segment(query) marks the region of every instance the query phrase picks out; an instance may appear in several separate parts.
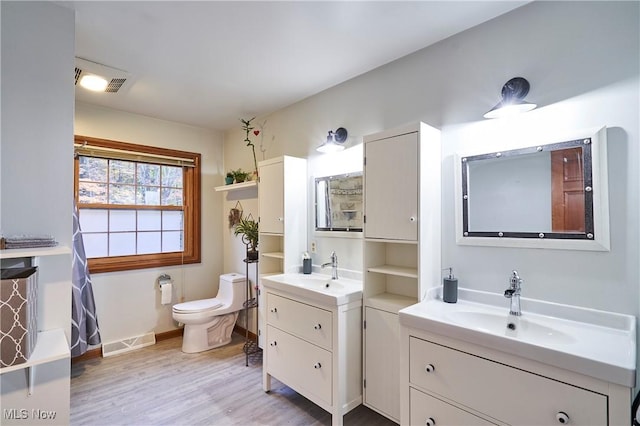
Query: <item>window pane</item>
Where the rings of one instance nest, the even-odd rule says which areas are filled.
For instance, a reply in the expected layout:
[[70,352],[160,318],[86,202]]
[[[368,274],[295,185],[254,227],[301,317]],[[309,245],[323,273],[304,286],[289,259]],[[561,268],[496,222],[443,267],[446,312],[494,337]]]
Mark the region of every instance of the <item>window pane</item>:
[[136,233],[110,233],[109,236],[109,256],[113,256],[132,255],[136,254]]
[[79,156],[79,165],[78,178],[82,181],[107,182],[107,167],[108,161],[105,159],[82,156]]
[[138,230],[145,231],[159,231],[162,229],[161,224],[161,211],[150,211],[142,210],[138,212]]
[[108,210],[84,209],[79,210],[79,216],[80,226],[83,232],[108,232]]
[[89,204],[93,203],[106,204],[107,202],[107,184],[101,184],[90,182],[79,182],[78,186],[79,192],[79,198],[78,200],[79,204]]
[[142,163],[137,163],[137,185],[151,185],[160,186],[160,166],[158,165]]
[[162,166],[162,186],[166,187],[183,188],[183,171],[181,167],[169,166]]
[[182,205],[182,189],[170,188],[162,188],[161,204],[164,205],[178,205],[176,206]]
[[179,252],[183,250],[182,239],[182,231],[170,231],[168,232],[162,232],[162,252]]
[[160,187],[143,186],[139,186],[137,189],[137,193],[136,204],[141,205],[160,205]]
[[133,210],[110,210],[110,216],[109,229],[111,232],[124,231],[136,231],[136,212]]
[[108,234],[104,233],[94,234],[88,234],[83,231],[83,240],[85,251],[87,258],[91,258],[104,257],[108,255],[108,249],[107,240]]
[[183,230],[183,211],[162,211],[162,230]]
[[135,162],[116,160],[109,160],[109,183],[120,183],[135,184]]
[[109,204],[135,204],[135,186],[131,185],[127,185],[111,184],[109,187]]
[[161,252],[161,232],[139,232],[138,235],[138,254],[144,254],[157,253]]

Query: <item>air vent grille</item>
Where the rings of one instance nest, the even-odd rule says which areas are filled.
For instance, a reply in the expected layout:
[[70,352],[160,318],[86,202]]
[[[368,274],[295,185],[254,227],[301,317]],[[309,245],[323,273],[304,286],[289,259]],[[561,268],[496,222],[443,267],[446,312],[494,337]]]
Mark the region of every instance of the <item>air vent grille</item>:
[[122,86],[126,81],[126,79],[124,78],[114,78],[113,80],[112,78],[105,90],[105,92],[116,93]]
[[75,67],[75,83],[73,84],[77,85],[79,82],[80,77],[82,73],[82,70],[77,67]]

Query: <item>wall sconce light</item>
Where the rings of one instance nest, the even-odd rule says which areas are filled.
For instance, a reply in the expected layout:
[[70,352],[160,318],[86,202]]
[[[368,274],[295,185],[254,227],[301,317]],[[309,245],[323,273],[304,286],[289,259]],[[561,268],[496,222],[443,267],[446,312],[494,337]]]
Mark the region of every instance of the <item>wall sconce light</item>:
[[535,109],[537,105],[533,103],[527,102],[524,98],[528,93],[530,88],[530,84],[525,78],[519,77],[511,78],[507,83],[505,83],[501,90],[502,100],[488,112],[484,114],[484,118],[499,118],[515,114],[529,111]]
[[317,151],[324,153],[328,153],[341,151],[345,149],[344,142],[346,141],[348,134],[347,130],[341,127],[334,131],[329,131],[325,142],[317,148]]

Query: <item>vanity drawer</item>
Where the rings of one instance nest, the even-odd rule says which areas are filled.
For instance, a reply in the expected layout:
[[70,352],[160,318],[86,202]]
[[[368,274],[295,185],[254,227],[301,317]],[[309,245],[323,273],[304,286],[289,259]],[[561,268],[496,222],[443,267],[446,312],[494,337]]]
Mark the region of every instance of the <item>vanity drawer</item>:
[[321,347],[332,350],[332,312],[290,299],[267,292],[267,323],[285,331],[289,332]]
[[551,425],[560,424],[556,418],[559,413],[566,413],[570,420],[570,425],[607,425],[607,400],[606,396],[505,365],[463,352],[416,338],[411,336],[409,351],[409,374],[410,382],[426,390],[458,402],[463,405],[511,424]]
[[325,350],[272,326],[268,324],[266,347],[268,363],[268,373],[310,399],[318,398],[330,405],[332,404],[332,353]]
[[463,410],[413,388],[410,388],[410,425],[418,425],[422,426],[427,425],[468,426],[493,425],[494,424]]

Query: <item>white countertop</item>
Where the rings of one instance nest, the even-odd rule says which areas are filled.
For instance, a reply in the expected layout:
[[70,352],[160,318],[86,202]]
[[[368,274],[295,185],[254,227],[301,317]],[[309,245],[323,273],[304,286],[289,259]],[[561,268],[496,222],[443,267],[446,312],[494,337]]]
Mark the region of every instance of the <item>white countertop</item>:
[[[636,318],[633,316],[522,298],[522,317],[509,316],[509,301],[501,295],[462,289],[457,303],[446,303],[438,298],[432,298],[406,308],[398,312],[401,325],[427,331],[491,348],[610,382],[630,387],[635,387],[636,355]],[[509,323],[515,330],[508,329]]]

